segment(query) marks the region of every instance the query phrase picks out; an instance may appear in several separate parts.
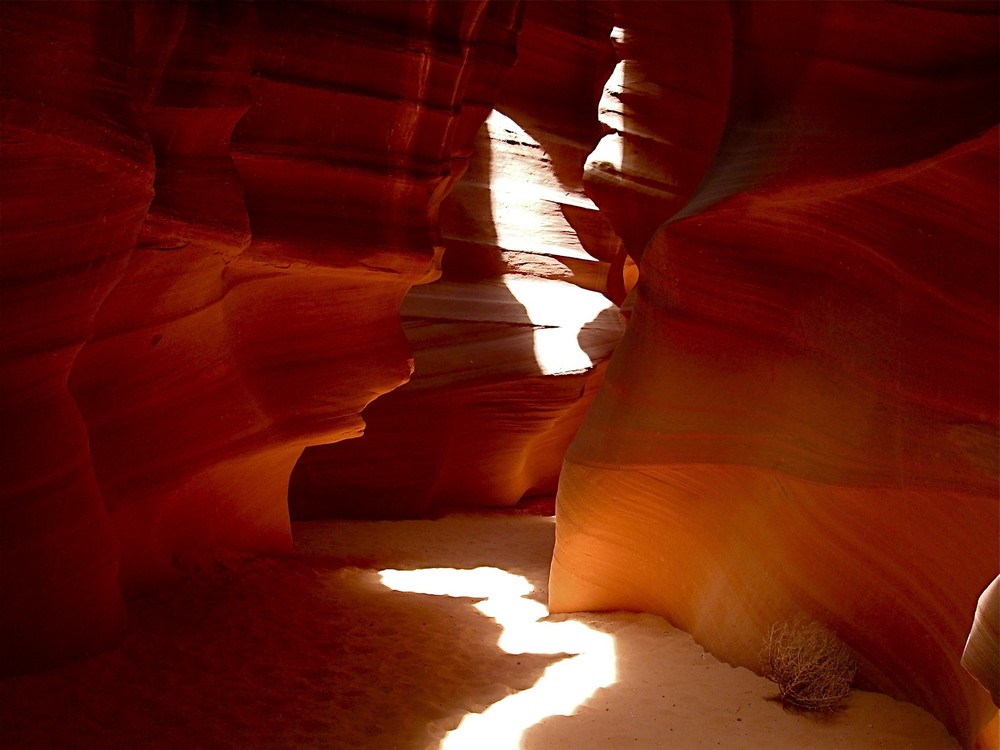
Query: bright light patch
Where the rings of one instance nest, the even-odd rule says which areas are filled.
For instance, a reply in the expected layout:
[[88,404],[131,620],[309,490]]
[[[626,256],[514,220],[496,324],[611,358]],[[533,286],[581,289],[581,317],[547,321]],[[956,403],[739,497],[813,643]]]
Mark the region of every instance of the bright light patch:
[[492,110],[486,121],[486,126],[491,138],[507,140],[515,139],[523,145],[539,146],[538,142],[530,136],[512,119],[497,110]]
[[491,596],[516,599],[534,592],[534,588],[524,577],[514,575],[500,569],[483,567],[472,570],[449,568],[433,568],[414,570],[402,570],[386,569],[379,572],[383,585],[398,592],[416,593],[457,597],[486,598]]
[[624,152],[624,142],[620,133],[614,132],[602,138],[587,159],[586,169],[591,173],[595,171],[610,177],[615,177],[623,170]]
[[554,375],[576,373],[588,370],[593,365],[590,357],[579,345],[578,337],[582,327],[596,318],[605,310],[614,307],[612,303],[601,294],[580,288],[568,283],[559,283],[512,275],[503,277],[504,284],[525,309],[528,318],[535,327],[533,342],[535,359],[543,375]]
[[489,198],[492,230],[498,247],[508,250],[533,252],[554,257],[572,257],[587,260],[592,258],[581,245],[574,229],[567,221],[562,209],[567,206],[596,211],[596,205],[575,187],[562,185],[552,166],[552,158],[541,145],[516,122],[499,111],[493,110],[484,123],[492,144],[503,144],[499,147],[491,145],[489,164]]
[[[603,124],[619,133],[625,129],[625,121],[621,96],[625,88],[627,61],[620,61],[616,65],[605,84],[599,106],[599,118]],[[605,137],[588,160],[593,160],[597,152],[607,147],[609,137]],[[613,165],[616,169],[621,167],[620,151],[618,156],[613,159]]]
[[[492,243],[502,250],[534,258],[541,277],[548,272],[572,275],[561,259],[577,259],[590,264],[596,260],[583,248],[576,230],[566,217],[570,215],[582,216],[597,208],[575,185],[562,185],[552,164],[561,152],[550,153],[546,150],[558,147],[558,139],[544,147],[515,121],[494,109],[484,123],[491,144],[488,171],[488,198],[491,217]],[[599,293],[583,289],[569,283],[540,282],[527,276],[509,276],[503,279],[509,290],[523,305],[534,328],[534,352],[541,374],[548,375],[580,373],[592,368],[592,361],[578,344],[577,337],[582,327],[612,304]],[[620,149],[615,163],[621,164]]]
[[526,578],[495,568],[484,567],[472,570],[444,568],[405,571],[383,570],[380,575],[383,584],[396,591],[483,599],[475,607],[504,628],[497,645],[509,654],[572,654],[567,658],[549,666],[533,687],[506,697],[479,714],[470,713],[441,741],[440,750],[517,750],[525,731],[549,716],[569,716],[600,688],[610,686],[616,679],[614,638],[578,622],[538,622],[549,613],[543,604],[524,598],[535,590]]
[[[622,134],[626,129],[626,120],[622,95],[628,88],[634,88],[636,80],[643,80],[638,76],[627,76],[630,61],[623,60],[617,63],[605,84],[598,108],[600,122],[614,132],[603,137],[586,160],[586,170],[593,177],[595,172],[610,177],[616,176],[623,170],[624,154],[624,142]],[[613,32],[612,39],[620,43],[624,38],[624,31],[616,27]],[[631,79],[633,85],[626,87],[626,81]]]

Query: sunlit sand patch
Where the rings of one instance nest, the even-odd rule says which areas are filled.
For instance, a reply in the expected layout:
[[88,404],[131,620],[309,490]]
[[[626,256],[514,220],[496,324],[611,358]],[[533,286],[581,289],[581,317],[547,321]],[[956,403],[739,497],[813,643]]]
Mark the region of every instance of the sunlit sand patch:
[[547,578],[554,540],[552,518],[490,514],[453,514],[437,520],[386,522],[333,521],[294,524],[299,558],[252,559],[225,554],[183,583],[131,603],[132,627],[122,648],[53,671],[0,680],[0,748],[143,748],[147,750],[266,748],[276,750],[453,750],[457,747],[550,750],[842,749],[959,750],[942,725],[921,709],[872,693],[856,692],[843,713],[821,722],[782,710],[773,684],[749,671],[718,662],[687,635],[656,616],[621,612],[544,615]]
[[541,622],[549,614],[545,606],[527,597],[536,590],[526,578],[496,568],[483,567],[471,570],[434,568],[415,570],[382,570],[379,575],[383,584],[395,591],[482,599],[473,607],[497,622],[503,629],[497,645],[508,654],[569,654],[568,658],[549,666],[533,687],[513,694],[493,704],[481,713],[470,713],[441,741],[440,750],[517,749],[526,730],[550,716],[569,716],[599,689],[613,684],[616,680],[615,647],[613,637],[575,621]]

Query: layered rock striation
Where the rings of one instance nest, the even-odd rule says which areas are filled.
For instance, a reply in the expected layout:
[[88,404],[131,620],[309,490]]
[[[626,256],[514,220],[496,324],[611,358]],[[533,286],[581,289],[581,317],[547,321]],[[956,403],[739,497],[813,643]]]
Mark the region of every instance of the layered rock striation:
[[990,694],[994,704],[1000,707],[1000,632],[1000,577],[994,579],[979,598],[975,616],[962,656],[961,664]]
[[624,285],[623,266],[615,264],[619,240],[583,190],[583,162],[601,134],[594,112],[601,84],[611,70],[610,15],[598,3],[527,3],[518,43],[518,58],[486,123],[470,145],[469,171],[442,205],[443,279],[411,290],[402,306],[404,329],[414,351],[415,371],[409,383],[375,402],[364,411],[365,433],[360,439],[308,448],[291,476],[290,505],[293,518],[354,517],[375,518],[420,517],[442,506],[510,506],[527,496],[554,494],[564,452],[591,402],[624,325],[609,297]]
[[346,3],[294,4],[5,4],[3,11],[3,231],[5,423],[2,522],[3,673],[31,668],[114,642],[123,624],[122,597],[173,579],[189,550],[215,546],[270,552],[291,550],[286,491],[290,471],[305,445],[355,437],[363,428],[359,413],[371,400],[406,381],[412,368],[410,348],[400,326],[399,306],[410,286],[438,275],[440,202],[454,183],[515,49],[518,3]]
[[117,583],[118,553],[116,539],[93,468],[87,425],[67,386],[71,368],[93,332],[95,318],[103,302],[125,271],[153,195],[154,153],[135,114],[129,8],[113,4],[27,4],[6,4],[0,16],[2,122],[0,160],[2,318],[0,329],[3,449],[0,453],[0,619],[0,673],[61,660],[83,649],[104,647],[114,642],[123,626],[124,607]]
[[[662,614],[729,662],[756,668],[762,638],[771,624],[802,615],[829,625],[859,654],[862,684],[928,707],[966,744],[973,744],[997,710],[959,663],[979,594],[997,572],[998,259],[997,22],[994,8],[976,4],[759,4],[660,6],[656,13],[662,25],[709,30],[714,41],[695,50],[691,64],[715,50],[707,77],[730,71],[724,124],[709,164],[703,156],[719,116],[718,97],[703,101],[707,130],[696,144],[682,121],[675,139],[671,120],[643,116],[698,94],[701,76],[675,96],[676,80],[660,80],[649,8],[623,2],[616,25],[624,58],[605,98],[628,101],[619,163],[591,157],[595,202],[633,233],[643,267],[629,328],[610,365],[604,386],[568,453],[560,483],[550,605],[554,611],[628,608]],[[669,220],[657,228],[635,226],[632,215],[657,210]],[[650,131],[633,148],[627,135],[638,129]]]
[[507,505],[554,489],[563,453],[587,413],[562,466],[550,591],[553,610],[631,609],[662,614],[729,662],[756,668],[761,637],[772,623],[802,615],[829,625],[860,656],[862,684],[926,706],[967,745],[996,743],[988,614],[975,629],[960,663],[980,594],[998,574],[998,354],[1000,347],[998,32],[996,4],[980,2],[760,3],[428,2],[228,3],[5,3],[0,10],[0,282],[0,424],[0,674],[44,667],[117,642],[125,623],[124,598],[174,579],[207,547],[290,552],[288,484],[295,516],[418,516],[452,504]]

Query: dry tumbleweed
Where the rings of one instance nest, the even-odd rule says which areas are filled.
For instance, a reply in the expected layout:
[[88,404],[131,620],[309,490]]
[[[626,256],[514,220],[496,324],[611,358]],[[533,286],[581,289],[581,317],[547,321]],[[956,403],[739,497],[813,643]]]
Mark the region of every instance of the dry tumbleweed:
[[811,711],[832,711],[838,709],[849,694],[857,669],[857,662],[849,648],[819,623],[800,621],[772,626],[766,637],[761,657],[764,676],[777,684],[782,702],[787,705]]

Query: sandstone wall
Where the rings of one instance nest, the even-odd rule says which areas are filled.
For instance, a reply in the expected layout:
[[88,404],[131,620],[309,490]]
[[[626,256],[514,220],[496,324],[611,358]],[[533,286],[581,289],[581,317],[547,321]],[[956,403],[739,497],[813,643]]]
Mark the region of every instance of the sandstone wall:
[[290,503],[293,518],[352,517],[420,517],[441,506],[511,506],[526,496],[553,494],[565,451],[593,398],[623,324],[610,298],[625,282],[618,238],[583,191],[583,163],[601,133],[595,114],[600,87],[612,68],[610,9],[597,3],[526,3],[516,62],[496,100],[496,108],[470,144],[469,169],[442,206],[443,279],[411,290],[402,307],[404,329],[414,349],[415,372],[409,383],[364,410],[365,434],[356,440],[307,448],[291,478]]
[[123,624],[122,597],[175,578],[192,550],[215,546],[266,552],[291,551],[286,483],[304,446],[357,436],[364,406],[409,379],[412,353],[400,326],[399,306],[410,286],[438,275],[438,207],[467,158],[468,146],[514,53],[519,3],[268,3],[251,4],[9,3],[3,7],[3,265],[4,445],[0,609],[3,673],[32,668],[115,642]]
[[[5,3],[0,14],[0,201],[0,426],[0,674],[40,668],[117,642],[125,622],[124,598],[174,578],[203,547],[289,552],[288,477],[296,515],[414,516],[448,504],[508,505],[554,488],[561,458],[583,418],[560,477],[552,609],[632,609],[661,613],[729,662],[756,667],[761,637],[771,623],[802,614],[829,624],[862,658],[861,684],[926,706],[970,747],[997,716],[986,690],[959,666],[979,595],[998,574],[998,244],[998,18],[993,2],[633,3],[428,2],[235,3]],[[981,648],[966,661],[982,674]]]
[[[654,14],[679,37],[708,33],[715,42],[690,48],[691,85],[664,71],[648,6],[622,3],[616,23],[622,59],[605,99],[623,102],[621,157],[591,156],[594,199],[641,256],[641,275],[632,318],[595,403],[566,458],[557,501],[557,543],[550,584],[553,610],[630,608],[662,614],[729,662],[757,668],[761,638],[771,623],[803,615],[830,625],[862,657],[861,684],[926,706],[968,745],[997,709],[958,664],[979,594],[997,572],[998,257],[997,22],[994,8],[979,4],[770,3],[663,5]],[[657,115],[694,97],[702,104],[701,141],[691,140],[691,123]],[[727,74],[729,95],[723,111],[713,82]],[[638,225],[632,217],[656,210],[670,221]]]

